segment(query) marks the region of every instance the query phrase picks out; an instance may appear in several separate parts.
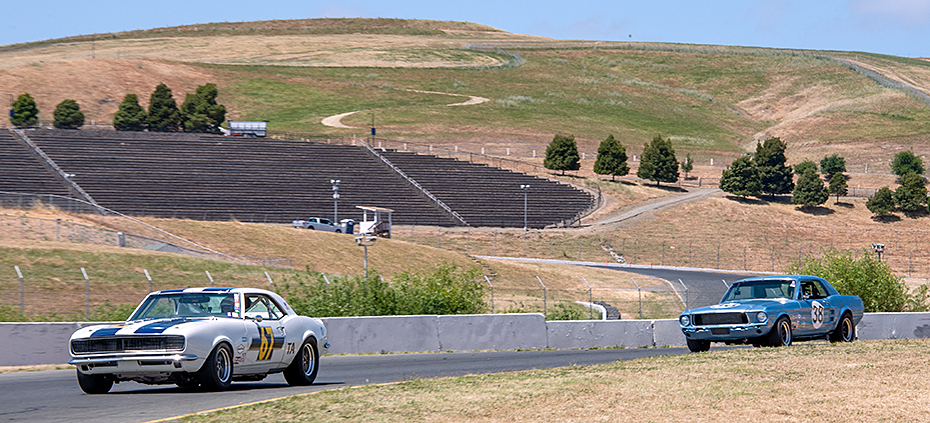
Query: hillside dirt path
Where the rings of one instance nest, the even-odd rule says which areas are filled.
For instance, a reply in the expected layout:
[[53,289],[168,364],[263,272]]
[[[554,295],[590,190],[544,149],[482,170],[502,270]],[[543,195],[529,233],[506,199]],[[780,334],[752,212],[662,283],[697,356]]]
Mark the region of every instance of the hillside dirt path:
[[[440,92],[409,89],[405,89],[404,91],[425,94],[434,94],[461,97],[468,97],[467,101],[449,104],[446,105],[447,107],[473,105],[480,104],[491,100],[483,97],[460,94]],[[347,116],[364,111],[365,110],[359,110],[335,115],[324,118],[321,122],[324,126],[339,128],[354,128],[356,127],[346,125],[341,122],[341,119]]]
[[618,215],[610,216],[588,224],[587,226],[596,226],[609,224],[623,221],[634,218],[643,214],[681,203],[694,201],[723,191],[716,188],[694,188],[682,195],[660,197],[647,202],[632,209],[622,212]]

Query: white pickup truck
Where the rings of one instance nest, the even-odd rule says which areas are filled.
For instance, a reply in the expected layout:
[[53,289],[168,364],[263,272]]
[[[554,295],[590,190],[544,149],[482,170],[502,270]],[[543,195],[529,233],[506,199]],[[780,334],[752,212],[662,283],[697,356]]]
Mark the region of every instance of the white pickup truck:
[[315,217],[312,217],[306,220],[296,220],[292,221],[293,226],[297,228],[326,231],[338,233],[343,233],[344,229],[343,226],[337,225],[328,219]]

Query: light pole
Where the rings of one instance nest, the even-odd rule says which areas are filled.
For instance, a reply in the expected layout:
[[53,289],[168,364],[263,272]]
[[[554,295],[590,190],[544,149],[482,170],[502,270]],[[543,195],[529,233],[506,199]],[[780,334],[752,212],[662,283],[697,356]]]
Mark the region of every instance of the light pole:
[[339,197],[338,190],[338,185],[340,182],[340,180],[334,180],[334,179],[330,181],[332,185],[334,204],[334,217],[333,221],[334,225],[338,225],[338,201]]
[[882,253],[883,255],[885,245],[883,244],[873,243],[872,246],[873,250],[877,253],[879,261],[881,262],[882,260]]
[[525,186],[521,184],[520,187],[524,192],[524,223],[523,246],[523,256],[526,257],[526,237],[528,229],[527,218],[528,214],[527,213],[527,195],[530,185],[526,184]]
[[71,212],[72,210],[72,206],[73,200],[72,202],[73,189],[72,184],[73,186],[72,178],[74,178],[76,174],[66,173],[64,176],[66,180],[68,187],[68,211]]
[[528,190],[531,186],[527,184],[528,185],[520,185],[520,188],[523,189],[524,193],[524,231],[528,231],[527,218],[527,194]]
[[364,248],[364,263],[363,261],[365,279],[367,280],[368,276],[368,267],[367,248],[373,245],[377,238],[376,236],[368,235],[364,235],[355,237],[355,241],[359,244],[358,245]]

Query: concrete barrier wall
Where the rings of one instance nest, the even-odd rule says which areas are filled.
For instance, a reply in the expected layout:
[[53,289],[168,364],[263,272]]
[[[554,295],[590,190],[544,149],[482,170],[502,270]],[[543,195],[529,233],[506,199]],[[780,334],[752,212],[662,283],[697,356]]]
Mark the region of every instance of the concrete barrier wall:
[[[681,346],[686,343],[676,320],[545,321],[541,314],[497,314],[493,315],[350,317],[323,319],[328,329],[331,354],[353,354],[387,352],[423,352],[530,349],[552,348],[559,349],[605,347]],[[68,322],[64,323],[0,323],[0,366],[17,366],[41,364],[62,364],[69,360],[68,343],[71,333],[81,327],[94,323]],[[859,337],[864,340],[918,338],[930,338],[930,313],[871,313],[865,315],[857,328]]]

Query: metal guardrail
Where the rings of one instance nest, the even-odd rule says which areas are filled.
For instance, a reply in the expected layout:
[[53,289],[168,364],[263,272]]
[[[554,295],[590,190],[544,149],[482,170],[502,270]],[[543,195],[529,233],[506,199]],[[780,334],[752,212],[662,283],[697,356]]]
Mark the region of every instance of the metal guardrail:
[[462,224],[466,226],[468,225],[464,218],[435,196],[413,179],[408,176],[385,157],[381,155],[366,143],[362,140],[361,144],[374,156],[379,159],[395,172],[406,180],[406,181],[419,190],[427,197],[436,203],[441,208],[450,214],[453,218],[457,220]]

